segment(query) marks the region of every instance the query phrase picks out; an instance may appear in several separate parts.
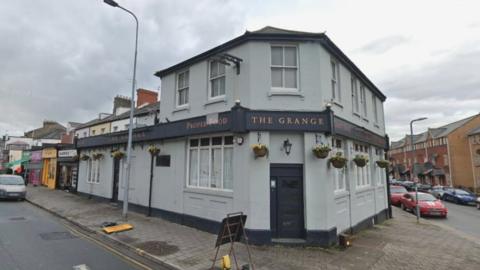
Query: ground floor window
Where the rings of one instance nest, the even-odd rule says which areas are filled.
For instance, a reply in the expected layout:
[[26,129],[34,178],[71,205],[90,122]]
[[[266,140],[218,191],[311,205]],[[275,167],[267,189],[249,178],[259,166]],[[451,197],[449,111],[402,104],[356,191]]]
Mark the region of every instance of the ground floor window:
[[87,160],[87,166],[88,174],[87,172],[88,177],[87,179],[87,183],[99,183],[100,181],[100,166],[99,164],[100,160],[94,160],[91,159]]
[[187,186],[192,187],[227,190],[233,190],[233,136],[217,136],[215,137],[211,137],[193,138],[189,140],[188,155],[188,175]]
[[[356,181],[356,186],[359,187],[366,187],[371,185],[370,164],[372,162],[368,162],[366,166],[362,167],[360,167],[354,164],[353,167],[354,174]],[[369,153],[369,146],[357,143],[354,143],[354,151],[353,156],[361,155],[366,157],[367,159],[371,161],[371,159]]]
[[[335,185],[335,192],[339,192],[347,190],[346,189],[346,178],[347,170],[345,166],[344,168],[340,169],[333,169],[333,174]],[[344,149],[345,145],[345,141],[339,138],[332,138],[332,146],[333,154],[340,153],[345,157],[345,153]]]

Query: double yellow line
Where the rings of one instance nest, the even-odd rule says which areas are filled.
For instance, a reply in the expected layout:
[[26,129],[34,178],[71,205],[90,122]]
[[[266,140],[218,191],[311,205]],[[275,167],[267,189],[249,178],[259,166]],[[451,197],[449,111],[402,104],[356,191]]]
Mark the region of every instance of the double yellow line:
[[93,238],[88,235],[73,228],[68,224],[64,222],[62,222],[65,227],[73,234],[79,237],[83,238],[92,242],[110,252],[126,262],[142,269],[149,270],[153,270],[153,269],[140,262],[129,257],[101,242]]

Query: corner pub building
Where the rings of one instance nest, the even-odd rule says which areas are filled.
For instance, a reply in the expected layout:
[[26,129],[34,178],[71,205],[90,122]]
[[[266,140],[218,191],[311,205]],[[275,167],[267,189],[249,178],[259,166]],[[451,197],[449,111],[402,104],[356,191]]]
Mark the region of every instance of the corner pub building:
[[[227,213],[242,211],[248,215],[246,227],[250,241],[259,244],[286,241],[298,241],[313,245],[328,246],[335,244],[341,232],[354,232],[387,218],[387,191],[385,170],[377,166],[375,161],[382,160],[387,146],[384,122],[383,103],[386,98],[377,88],[324,33],[308,33],[266,27],[257,31],[249,32],[194,57],[155,73],[162,80],[160,124],[135,130],[129,199],[132,208],[143,212],[148,208],[150,191],[152,215],[215,233]],[[103,159],[97,160],[97,166],[90,166],[86,160],[80,161],[78,192],[112,200],[123,200],[124,158],[116,163],[109,153],[119,149],[125,151],[127,135],[125,131],[79,139],[77,145],[82,154],[104,153]],[[321,144],[331,146],[329,157],[322,159],[315,156],[311,149]],[[334,168],[328,159],[338,153],[347,158],[346,166],[341,169]],[[269,150],[264,157],[255,156],[252,145],[264,144]],[[357,155],[367,156],[369,161],[365,167],[358,167],[352,160]],[[160,149],[151,168],[151,156],[147,149],[153,145]]]

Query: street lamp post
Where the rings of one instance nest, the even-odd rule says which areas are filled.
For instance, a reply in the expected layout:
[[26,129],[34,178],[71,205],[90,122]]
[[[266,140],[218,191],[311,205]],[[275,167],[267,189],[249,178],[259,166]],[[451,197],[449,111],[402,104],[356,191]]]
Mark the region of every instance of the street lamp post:
[[[413,123],[418,121],[422,121],[427,119],[427,117],[423,117],[412,120],[410,123],[410,141],[412,149],[411,152],[411,159],[412,165],[410,173],[411,173],[411,178],[413,178],[414,168],[415,144],[414,146],[413,137]],[[414,183],[415,189],[415,193],[416,211],[416,215],[417,223],[419,223],[420,214],[418,200],[418,183],[416,182]]]
[[129,186],[131,163],[132,140],[133,126],[133,118],[135,106],[135,95],[136,73],[137,56],[138,38],[138,20],[134,13],[125,8],[121,6],[113,0],[104,0],[105,3],[113,7],[117,7],[132,15],[135,20],[136,24],[135,45],[134,61],[133,70],[133,76],[131,94],[131,103],[129,119],[128,137],[127,148],[127,155],[126,174],[124,186],[123,209],[122,214],[123,218],[127,221],[128,206]]

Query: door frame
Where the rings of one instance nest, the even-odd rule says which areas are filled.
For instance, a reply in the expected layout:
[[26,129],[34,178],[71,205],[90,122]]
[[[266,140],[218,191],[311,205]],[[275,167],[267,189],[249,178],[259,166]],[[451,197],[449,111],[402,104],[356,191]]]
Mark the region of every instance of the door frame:
[[306,237],[305,220],[305,192],[304,163],[271,163],[269,167],[269,173],[270,203],[270,222],[271,238],[279,238],[278,235],[277,212],[278,198],[277,193],[278,181],[275,180],[275,187],[272,187],[272,170],[276,168],[280,168],[287,169],[289,168],[294,169],[300,169],[301,173],[302,197],[302,208],[301,210],[303,222],[303,227],[300,233],[301,235],[301,239]]
[[[118,197],[120,181],[120,175],[121,159],[113,158],[113,165],[112,172],[113,170],[112,177],[112,196],[111,201],[114,202],[118,202]],[[115,165],[119,164],[118,165],[118,166]],[[117,185],[114,184],[117,183]]]

